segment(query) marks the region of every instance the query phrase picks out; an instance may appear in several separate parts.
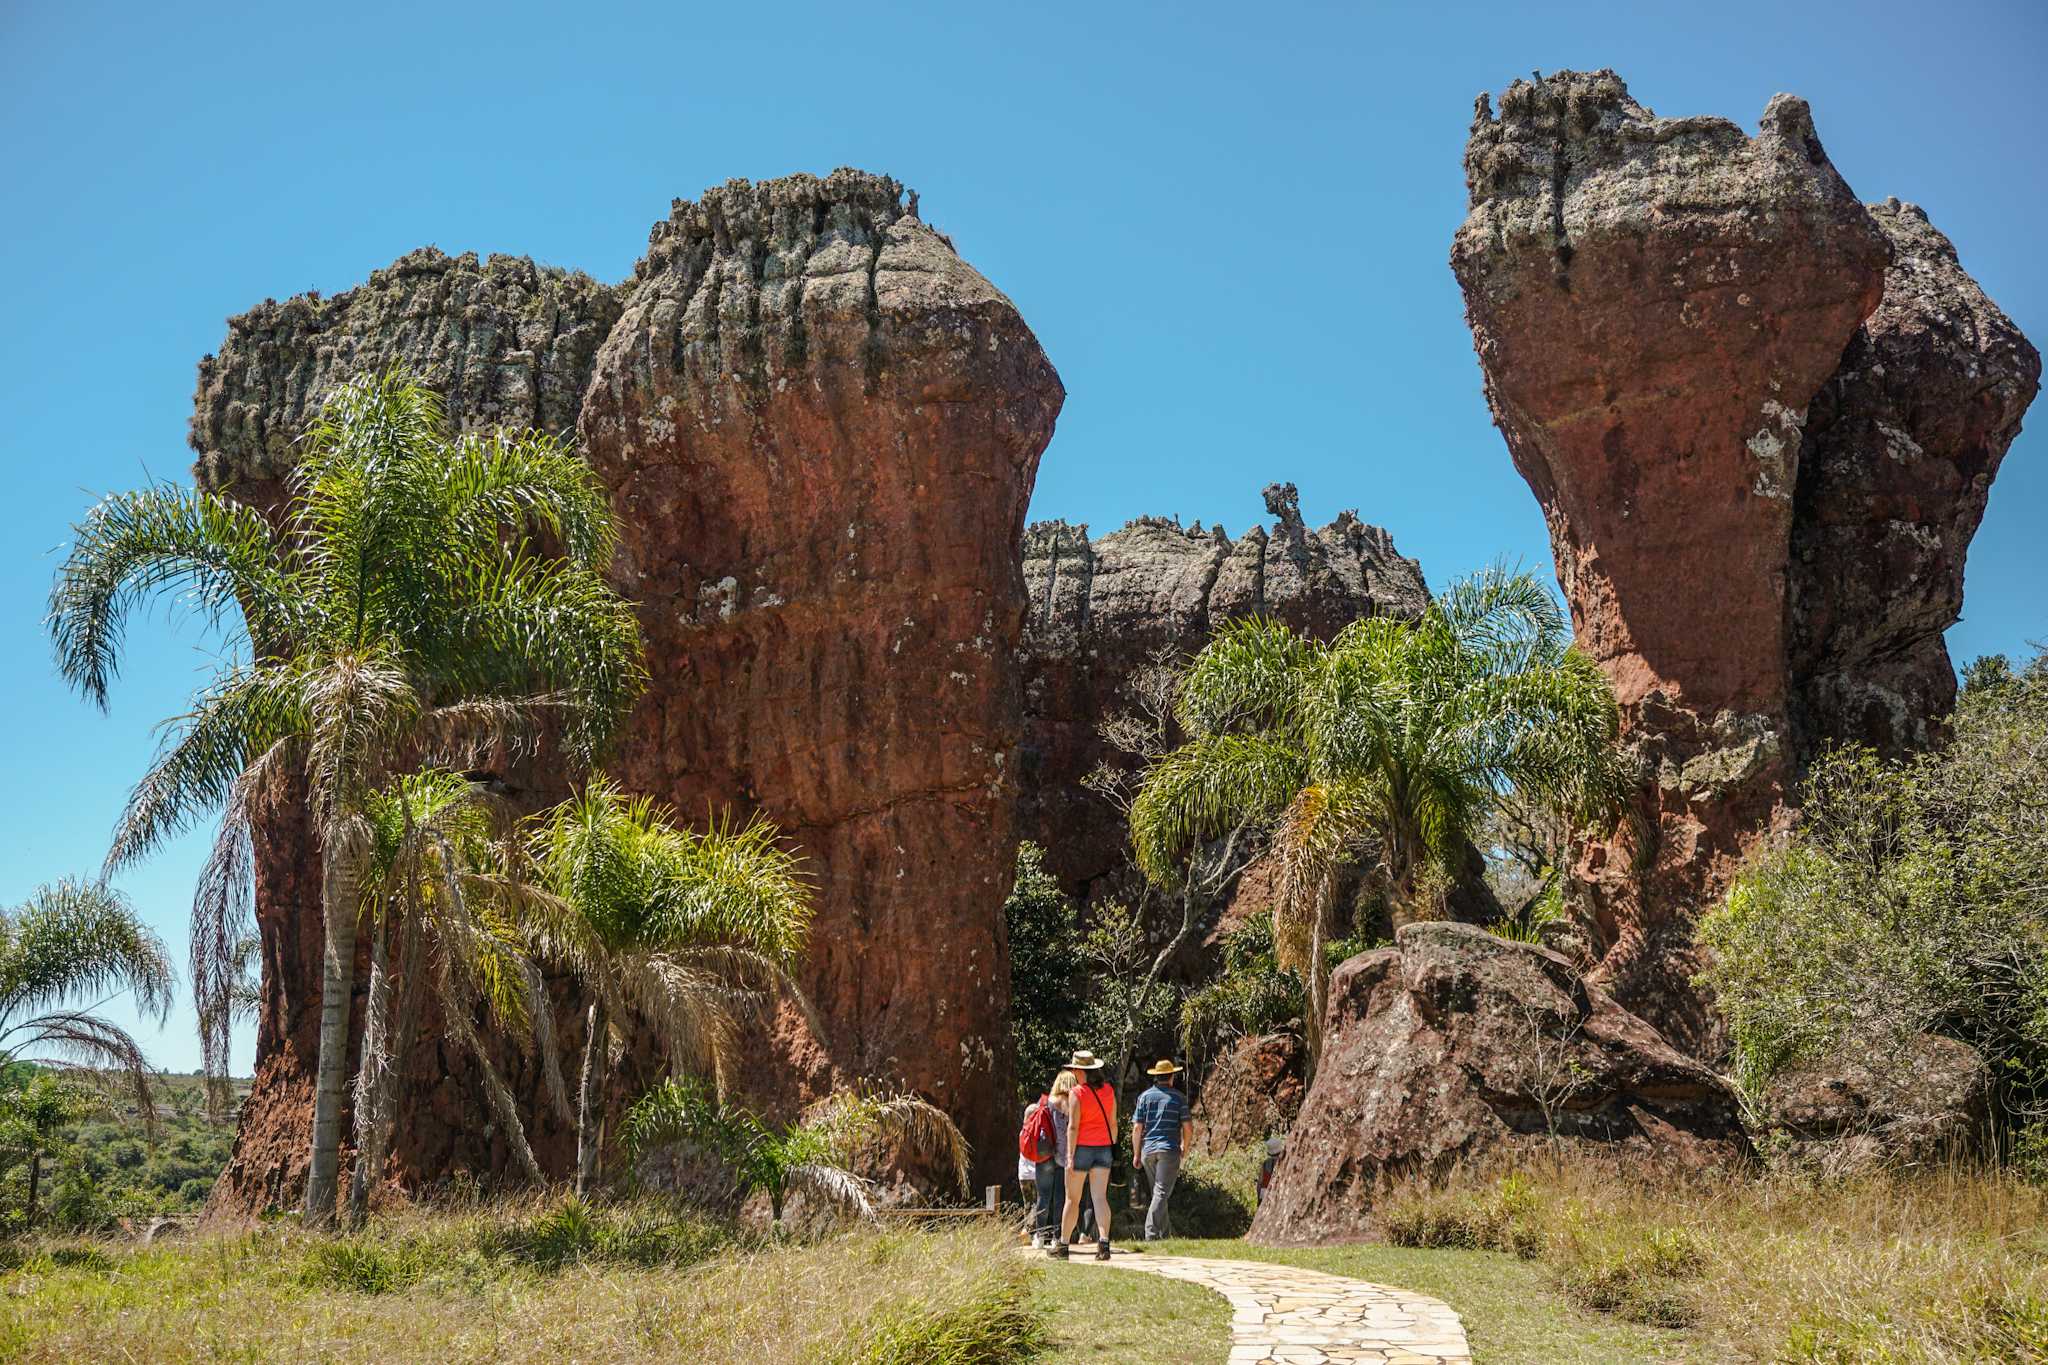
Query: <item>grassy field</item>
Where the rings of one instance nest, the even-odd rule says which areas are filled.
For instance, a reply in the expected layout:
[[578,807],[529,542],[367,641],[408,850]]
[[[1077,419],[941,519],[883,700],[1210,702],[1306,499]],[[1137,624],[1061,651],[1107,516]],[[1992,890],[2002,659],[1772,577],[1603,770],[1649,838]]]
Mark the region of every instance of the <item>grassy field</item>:
[[7,1274],[0,1298],[0,1358],[12,1362],[138,1361],[157,1362],[581,1362],[585,1365],[665,1359],[733,1365],[788,1361],[838,1365],[1007,1365],[1039,1357],[1045,1321],[1033,1298],[1033,1272],[1006,1237],[985,1228],[959,1232],[867,1231],[810,1246],[747,1247],[714,1225],[642,1211],[589,1214],[573,1204],[526,1212],[396,1220],[360,1237],[323,1243],[277,1227],[152,1250],[77,1243],[33,1253]]
[[[678,1207],[650,1202],[591,1208],[558,1197],[393,1215],[353,1238],[313,1239],[284,1222],[148,1247],[112,1239],[0,1243],[0,1362],[136,1361],[617,1362],[652,1359],[840,1365],[1223,1365],[1230,1312],[1222,1298],[1182,1281],[1019,1256],[1014,1234],[998,1228],[857,1230],[816,1243],[768,1243]],[[1150,1252],[1285,1262],[1433,1294],[1461,1312],[1479,1365],[1741,1361],[1947,1365],[2048,1359],[2048,1197],[2038,1187],[1964,1171],[1824,1184],[1769,1178],[1678,1186],[1564,1169],[1399,1192],[1380,1206],[1390,1243],[1282,1250],[1214,1237],[1156,1244]]]
[[1222,1365],[1228,1355],[1230,1308],[1221,1296],[1197,1285],[1150,1275],[1046,1262],[1036,1284],[1036,1302],[1045,1310],[1049,1342],[1043,1361],[1053,1365]]

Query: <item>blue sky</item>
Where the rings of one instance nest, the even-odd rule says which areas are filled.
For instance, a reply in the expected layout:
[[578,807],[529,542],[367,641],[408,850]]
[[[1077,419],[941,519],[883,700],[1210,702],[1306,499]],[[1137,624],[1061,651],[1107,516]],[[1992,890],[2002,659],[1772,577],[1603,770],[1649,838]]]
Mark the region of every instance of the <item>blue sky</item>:
[[[411,247],[510,252],[621,279],[671,200],[722,180],[855,165],[896,175],[921,191],[923,214],[1016,301],[1061,372],[1070,394],[1032,508],[1106,530],[1139,513],[1176,513],[1244,529],[1267,482],[1292,479],[1313,522],[1355,506],[1440,583],[1500,555],[1548,568],[1541,517],[1489,422],[1446,253],[1465,204],[1459,160],[1474,95],[1535,69],[1614,66],[1659,114],[1724,114],[1750,128],[1773,92],[1807,96],[1833,160],[1862,197],[1920,201],[1992,296],[2037,340],[2048,335],[2048,286],[2039,239],[2047,165],[2038,100],[2048,9],[2037,2],[1444,5],[730,5],[125,5],[13,0],[0,8],[0,142],[9,210],[0,220],[7,307],[0,338],[0,434],[9,491],[0,513],[0,708],[8,729],[0,804],[0,903],[14,904],[45,879],[96,869],[126,789],[211,659],[205,640],[154,619],[135,626],[126,674],[105,717],[70,696],[52,673],[40,616],[69,525],[99,492],[187,474],[185,432],[198,358],[219,344],[225,318],[268,296],[345,289]],[[2048,513],[2047,413],[2012,450],[1971,554],[1965,619],[1949,636],[1958,659],[2048,636],[2038,528]],[[123,881],[179,955],[203,831]],[[197,1065],[188,1008],[143,1038],[162,1065]]]

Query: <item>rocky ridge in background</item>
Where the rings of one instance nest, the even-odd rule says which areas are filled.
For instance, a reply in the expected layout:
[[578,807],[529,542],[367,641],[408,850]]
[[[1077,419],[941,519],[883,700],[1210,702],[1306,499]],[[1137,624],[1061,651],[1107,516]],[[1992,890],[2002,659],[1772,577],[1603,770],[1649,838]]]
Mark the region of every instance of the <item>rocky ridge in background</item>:
[[1723,118],[1658,119],[1608,70],[1512,83],[1495,114],[1482,95],[1465,158],[1471,208],[1451,251],[1493,411],[1518,468],[1542,504],[1580,643],[1612,677],[1643,772],[1638,829],[1590,848],[1578,869],[1607,944],[1595,976],[1682,1044],[1711,1053],[1719,1030],[1693,988],[1692,923],[1758,843],[1791,827],[1800,762],[1828,738],[1866,738],[1893,752],[1923,740],[1954,694],[1941,631],[1957,617],[1964,557],[1997,465],[2038,385],[2039,357],[1958,266],[1952,248],[1912,206],[1864,208],[1828,161],[1803,100],[1774,97],[1753,139]]
[[[232,321],[221,352],[202,361],[192,434],[199,483],[274,511],[294,439],[328,390],[353,375],[402,364],[444,393],[455,426],[573,428],[614,493],[624,542],[618,572],[642,611],[654,679],[612,769],[625,783],[700,816],[708,804],[767,812],[804,851],[819,891],[815,946],[805,983],[831,1034],[821,1043],[785,1014],[754,1082],[780,1108],[856,1075],[914,1084],[954,1113],[993,1179],[1009,1137],[1006,958],[999,910],[1012,873],[1011,762],[1021,721],[1013,659],[1026,601],[1016,553],[1036,465],[1064,397],[1058,378],[1014,307],[917,216],[896,181],[843,169],[829,177],[726,183],[658,223],[633,281],[615,288],[516,258],[411,253],[347,294],[269,302]],[[257,913],[265,957],[255,1086],[213,1208],[242,1212],[292,1202],[303,1175],[319,1002],[318,862],[302,819],[268,820],[259,835]],[[410,1183],[508,1164],[465,1063],[427,1028],[412,1066],[418,1107],[396,1136],[391,1172]],[[532,1116],[534,1149],[549,1169],[566,1169],[569,1138],[543,1105]],[[560,774],[522,774],[532,800],[559,794]],[[539,1093],[510,1057],[514,1092]]]
[[1182,526],[1177,519],[1145,517],[1092,541],[1086,527],[1055,521],[1031,524],[1023,542],[1023,569],[1030,597],[1021,655],[1026,725],[1020,756],[1020,832],[1045,848],[1047,865],[1068,892],[1083,899],[1126,867],[1126,836],[1114,809],[1081,783],[1101,762],[1115,757],[1097,730],[1104,717],[1135,709],[1130,689],[1134,677],[1161,658],[1180,660],[1202,648],[1218,624],[1252,614],[1264,614],[1324,640],[1351,621],[1374,614],[1413,620],[1430,600],[1419,564],[1397,553],[1390,534],[1346,511],[1321,529],[1306,527],[1292,483],[1264,489],[1266,510],[1277,519],[1270,531],[1255,525],[1233,540],[1222,527]]

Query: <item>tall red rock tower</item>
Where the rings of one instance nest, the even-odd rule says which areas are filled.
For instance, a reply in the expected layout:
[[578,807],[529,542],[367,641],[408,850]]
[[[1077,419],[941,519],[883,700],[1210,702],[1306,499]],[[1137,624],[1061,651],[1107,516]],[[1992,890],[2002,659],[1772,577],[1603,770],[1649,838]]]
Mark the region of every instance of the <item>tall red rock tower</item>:
[[[1825,739],[1870,736],[1892,750],[1915,740],[1954,694],[1940,634],[1960,609],[1961,564],[1991,477],[2038,382],[2038,357],[1956,266],[1947,242],[1923,242],[1924,215],[1866,211],[1828,161],[1804,101],[1780,94],[1765,109],[1755,138],[1723,118],[1658,119],[1605,70],[1514,82],[1495,113],[1481,95],[1465,161],[1471,208],[1451,251],[1493,411],[1516,465],[1542,504],[1579,642],[1612,677],[1643,773],[1636,830],[1589,849],[1580,869],[1608,944],[1598,972],[1620,999],[1682,1042],[1711,1050],[1715,1025],[1693,990],[1692,924],[1758,843],[1790,828],[1800,763]],[[1885,467],[1884,430],[1927,430],[1900,470]],[[1914,372],[1885,381],[1871,373],[1895,351],[1910,351]],[[1951,393],[1968,411],[1936,418],[1915,399]],[[1984,324],[1973,329],[1939,316],[1945,305]],[[1893,606],[1880,588],[1886,578],[1911,600]]]
[[726,183],[657,225],[624,314],[599,353],[579,424],[585,451],[613,491],[622,526],[621,587],[640,603],[653,682],[614,771],[629,788],[659,795],[691,815],[720,804],[764,811],[808,857],[819,899],[805,981],[825,1031],[814,1038],[793,1011],[778,1026],[773,1088],[798,1100],[845,1079],[875,1078],[923,1091],[959,1119],[989,1180],[1006,1175],[1013,1093],[1008,1044],[1008,964],[1000,911],[1014,869],[1013,759],[1022,725],[1016,656],[1027,596],[1017,554],[1035,471],[1064,398],[1057,376],[1014,306],[917,215],[895,181],[843,169],[828,177]]

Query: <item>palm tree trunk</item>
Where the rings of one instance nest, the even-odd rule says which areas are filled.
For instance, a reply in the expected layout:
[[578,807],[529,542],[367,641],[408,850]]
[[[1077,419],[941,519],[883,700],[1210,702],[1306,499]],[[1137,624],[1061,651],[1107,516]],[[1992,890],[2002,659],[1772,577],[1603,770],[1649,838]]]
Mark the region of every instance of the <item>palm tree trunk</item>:
[[33,1226],[37,1218],[42,1153],[39,1148],[31,1152],[30,1156],[26,1202],[26,1217],[28,1225]]
[[576,1195],[581,1198],[595,1175],[601,1140],[598,1113],[608,1055],[606,1034],[608,1025],[603,1004],[601,1000],[591,1003],[588,1014],[588,1034],[578,1095]]
[[353,854],[341,838],[325,840],[322,906],[324,928],[321,1013],[314,1108],[303,1219],[306,1227],[325,1228],[333,1221],[337,1192],[342,1110],[347,1077],[358,910],[351,894],[355,880],[346,873]]
[[381,1168],[389,1125],[389,1094],[396,1061],[391,1044],[393,994],[388,959],[389,909],[376,923],[371,950],[371,973],[355,1107],[357,1158],[349,1192],[347,1223],[350,1228],[360,1227],[366,1217],[369,1192]]

